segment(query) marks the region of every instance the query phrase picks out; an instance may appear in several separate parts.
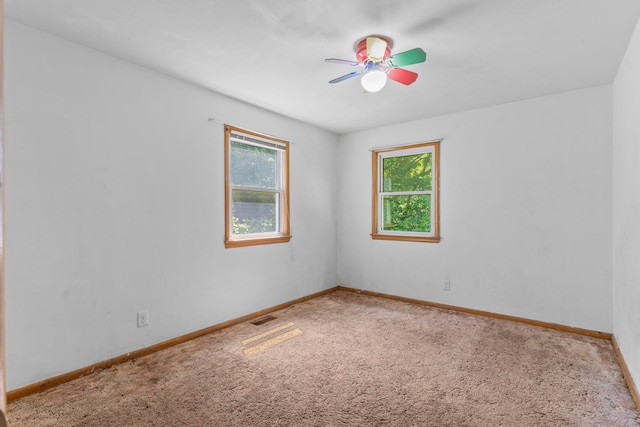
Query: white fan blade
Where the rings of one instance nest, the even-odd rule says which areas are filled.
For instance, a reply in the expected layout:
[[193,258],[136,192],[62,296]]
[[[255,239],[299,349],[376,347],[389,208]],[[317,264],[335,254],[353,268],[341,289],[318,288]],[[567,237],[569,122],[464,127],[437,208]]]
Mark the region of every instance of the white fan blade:
[[368,58],[375,62],[380,62],[384,57],[387,46],[387,42],[381,38],[375,37],[368,37],[366,41],[367,49],[367,54]]

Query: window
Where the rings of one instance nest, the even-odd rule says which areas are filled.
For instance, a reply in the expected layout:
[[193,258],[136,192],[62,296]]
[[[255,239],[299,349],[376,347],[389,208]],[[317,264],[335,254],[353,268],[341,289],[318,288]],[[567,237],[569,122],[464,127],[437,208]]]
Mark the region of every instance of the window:
[[225,221],[226,225],[225,244],[226,248],[286,242],[290,240],[289,221],[289,185],[288,172],[289,162],[288,158],[289,142],[257,133],[225,125]]
[[372,239],[428,242],[439,242],[439,141],[389,148],[374,150],[372,154]]

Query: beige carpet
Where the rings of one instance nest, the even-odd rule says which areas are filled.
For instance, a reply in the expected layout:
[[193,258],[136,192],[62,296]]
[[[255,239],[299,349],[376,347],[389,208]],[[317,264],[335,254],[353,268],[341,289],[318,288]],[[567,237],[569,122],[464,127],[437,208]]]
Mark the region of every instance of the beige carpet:
[[271,314],[277,318],[261,325],[244,323],[138,360],[108,369],[13,403],[8,407],[11,427],[78,426],[496,426],[639,426],[640,417],[625,383],[610,342],[512,322],[447,311],[340,291]]

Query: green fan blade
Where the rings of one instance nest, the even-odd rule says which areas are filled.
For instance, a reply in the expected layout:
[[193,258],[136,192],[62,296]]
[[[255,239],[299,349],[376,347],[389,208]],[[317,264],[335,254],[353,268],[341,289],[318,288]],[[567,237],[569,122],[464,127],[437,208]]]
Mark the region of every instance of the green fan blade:
[[420,48],[416,48],[411,50],[392,55],[385,62],[388,67],[395,68],[414,64],[424,62],[426,59],[426,53]]

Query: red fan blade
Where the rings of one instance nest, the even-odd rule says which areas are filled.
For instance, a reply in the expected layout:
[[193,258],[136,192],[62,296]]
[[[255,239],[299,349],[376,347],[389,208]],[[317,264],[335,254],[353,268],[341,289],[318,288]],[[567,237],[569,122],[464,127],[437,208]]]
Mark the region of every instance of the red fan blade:
[[419,74],[400,68],[394,68],[389,70],[388,70],[387,74],[389,79],[400,83],[405,85],[409,85],[415,82]]

